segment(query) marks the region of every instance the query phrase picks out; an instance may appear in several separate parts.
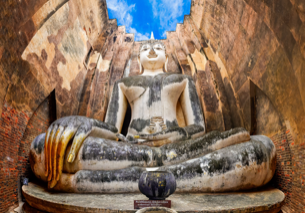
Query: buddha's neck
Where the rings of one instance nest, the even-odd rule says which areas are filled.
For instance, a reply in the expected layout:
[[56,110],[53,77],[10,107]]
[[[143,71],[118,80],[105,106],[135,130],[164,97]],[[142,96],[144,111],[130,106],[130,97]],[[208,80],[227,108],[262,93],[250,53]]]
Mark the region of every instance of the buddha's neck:
[[144,69],[144,70],[142,74],[143,75],[150,76],[154,76],[159,74],[164,73],[163,68],[159,69],[155,69],[155,70]]

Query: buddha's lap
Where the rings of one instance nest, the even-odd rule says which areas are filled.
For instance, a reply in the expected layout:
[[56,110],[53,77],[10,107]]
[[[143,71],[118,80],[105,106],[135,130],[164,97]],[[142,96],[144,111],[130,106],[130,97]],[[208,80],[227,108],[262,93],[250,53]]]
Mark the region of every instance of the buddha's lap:
[[[221,133],[217,132],[211,132],[199,138],[182,141],[178,141],[171,144],[167,144],[160,147],[152,147],[143,145],[139,145],[99,138],[91,137],[87,137],[81,146],[76,158],[73,163],[64,162],[64,172],[74,173],[80,170],[85,169],[96,170],[121,169],[132,166],[155,167],[179,163],[195,157],[202,156],[222,147],[230,145],[226,140],[231,137],[231,144],[238,143],[240,142],[238,140],[244,141],[250,139],[248,133],[243,128],[235,128],[235,129]],[[44,156],[45,134],[38,135],[32,143],[31,149],[37,161],[44,162]],[[70,152],[71,142],[66,149],[66,154]],[[222,142],[226,145],[218,145]],[[222,136],[222,141],[218,138]],[[66,155],[64,159],[68,159]],[[215,141],[214,139],[218,137]]]
[[[198,143],[190,142],[195,140],[182,141],[172,144],[166,145],[162,147],[151,147],[143,145],[131,144],[123,142],[119,142],[100,138],[88,137],[81,146],[81,147],[77,156],[79,161],[93,160],[97,160],[101,161],[105,160],[114,161],[128,160],[135,161],[139,161],[148,160],[150,154],[155,154],[162,155],[160,160],[166,161],[165,156],[168,160],[168,158],[172,158],[179,157],[177,152],[179,151],[184,154],[186,153],[190,155],[189,158],[193,158],[205,155],[212,151],[216,151],[218,149],[212,150],[210,146],[216,144],[209,144],[209,146],[201,147],[195,147],[198,154],[194,153],[194,149],[190,148],[189,145],[198,145]],[[45,134],[41,134],[34,139],[31,146],[31,152],[37,156],[44,157]],[[259,142],[265,145],[268,150],[274,150],[274,144],[268,137],[264,136],[252,136],[254,142]],[[159,162],[159,166],[174,164],[174,163],[163,162]],[[66,154],[69,153],[71,144],[67,146]],[[206,143],[206,141],[198,139],[200,144]],[[234,149],[234,147],[231,147],[226,150]],[[181,148],[185,151],[181,152]],[[180,160],[181,163],[184,160]],[[191,153],[194,155],[189,154]]]
[[[263,136],[253,136],[251,141],[227,147],[197,158],[191,159],[186,158],[184,162],[171,165],[161,165],[160,169],[168,170],[174,173],[177,179],[177,182],[188,186],[187,180],[192,180],[196,182],[205,180],[209,182],[219,180],[219,176],[230,177],[237,181],[236,188],[243,184],[258,181],[257,185],[265,184],[273,176],[275,168],[275,149],[271,140]],[[78,160],[77,164],[82,166],[82,168],[74,168],[76,173],[74,176],[79,179],[80,178],[85,182],[89,180],[91,176],[101,175],[103,177],[104,173],[110,174],[124,179],[128,180],[132,177],[139,176],[147,164],[144,158],[140,155],[132,161],[120,158],[114,159],[115,155],[112,151],[117,147],[133,148],[134,153],[143,153],[143,149],[139,151],[139,148],[145,148],[150,151],[151,148],[143,146],[126,144],[107,140],[90,138],[86,140],[83,145],[78,156]],[[38,137],[33,142],[31,150],[31,159],[35,160],[33,171],[40,178],[45,180],[44,173],[44,138],[43,135]],[[138,168],[138,172],[134,172],[128,176],[129,173],[126,173],[126,167],[128,171]],[[104,147],[109,152],[104,155],[100,148]],[[108,155],[108,159],[102,159]],[[126,149],[127,156],[128,157],[128,150]],[[173,152],[169,155],[175,155]],[[92,171],[84,171],[88,169]],[[244,181],[248,179],[252,181]],[[116,170],[113,169],[117,166]]]

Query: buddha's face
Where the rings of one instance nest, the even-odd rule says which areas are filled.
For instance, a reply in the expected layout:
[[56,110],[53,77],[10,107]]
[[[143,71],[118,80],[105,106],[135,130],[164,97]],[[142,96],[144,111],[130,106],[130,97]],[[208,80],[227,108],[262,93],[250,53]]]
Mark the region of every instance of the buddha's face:
[[163,68],[165,63],[167,59],[167,55],[166,55],[164,46],[162,44],[156,43],[151,43],[153,44],[146,43],[148,44],[145,44],[141,47],[139,57],[140,62],[144,69],[151,70],[155,70]]

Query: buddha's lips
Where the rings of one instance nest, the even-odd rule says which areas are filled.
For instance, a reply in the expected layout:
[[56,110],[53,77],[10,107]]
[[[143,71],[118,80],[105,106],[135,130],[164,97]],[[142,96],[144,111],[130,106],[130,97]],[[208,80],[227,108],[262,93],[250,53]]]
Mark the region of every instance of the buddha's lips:
[[153,55],[149,55],[146,57],[151,58],[157,58],[159,56],[156,54],[151,54]]

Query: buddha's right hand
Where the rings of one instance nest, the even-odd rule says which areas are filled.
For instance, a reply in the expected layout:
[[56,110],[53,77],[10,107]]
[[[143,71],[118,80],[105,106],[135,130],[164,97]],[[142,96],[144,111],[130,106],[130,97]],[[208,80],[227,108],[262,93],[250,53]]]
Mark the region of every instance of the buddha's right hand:
[[48,180],[48,187],[53,188],[57,183],[62,173],[65,152],[69,141],[73,138],[72,146],[68,155],[68,162],[72,163],[86,137],[93,135],[97,137],[106,138],[116,138],[117,131],[116,127],[114,127],[103,122],[93,119],[85,117],[79,116],[71,116],[67,117],[64,117],[53,122],[48,129],[45,138],[45,175]]

